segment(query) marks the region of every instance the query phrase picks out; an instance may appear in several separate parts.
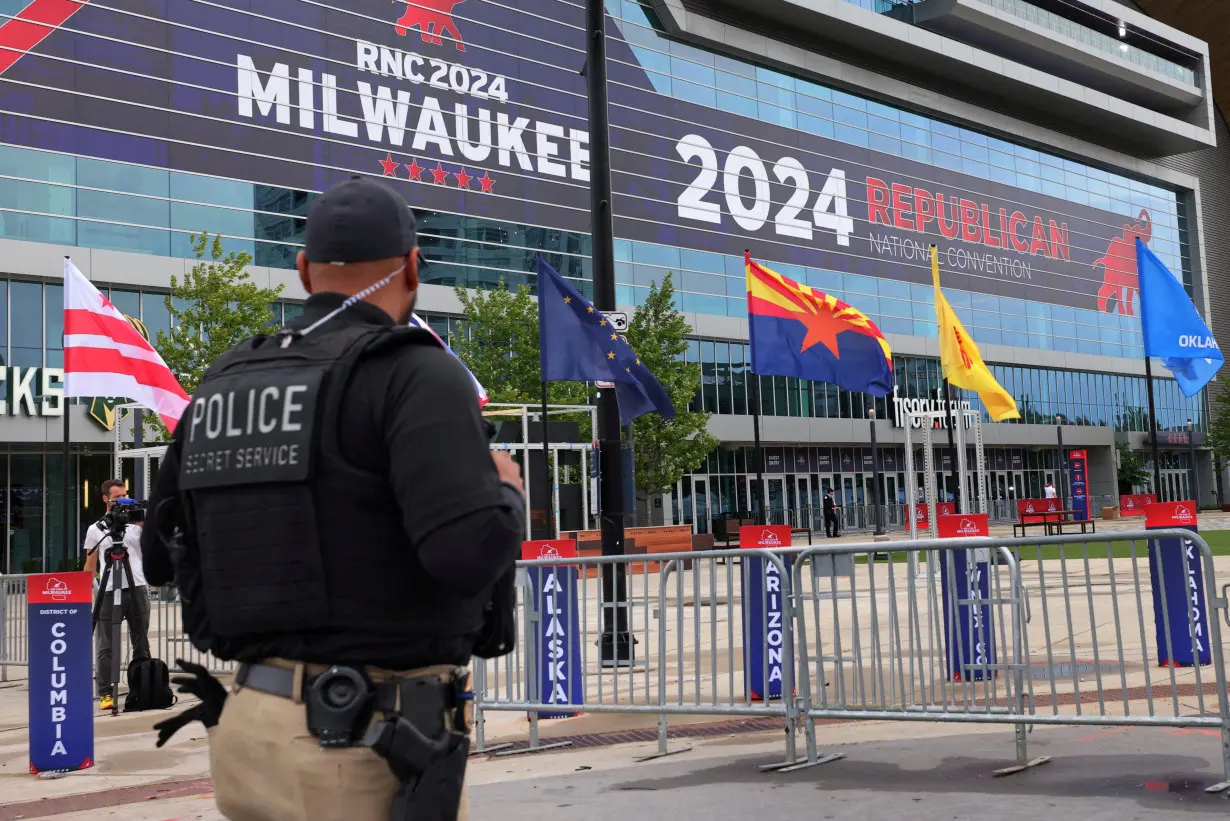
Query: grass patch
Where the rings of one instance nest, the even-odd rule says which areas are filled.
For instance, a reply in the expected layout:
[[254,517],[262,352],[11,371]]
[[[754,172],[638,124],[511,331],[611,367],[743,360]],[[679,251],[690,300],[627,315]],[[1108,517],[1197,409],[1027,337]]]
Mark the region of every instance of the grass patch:
[[[1091,542],[1060,545],[1030,546],[1019,548],[1019,554],[1024,561],[1057,560],[1062,557],[1068,560],[1082,560],[1086,554],[1092,559],[1106,558],[1108,543],[1113,558],[1130,558],[1133,554],[1133,543],[1129,541],[1102,540]],[[1211,530],[1200,534],[1209,545],[1214,556],[1230,556],[1230,530]],[[894,563],[903,563],[907,562],[908,550],[903,542],[893,542],[892,555]],[[1135,540],[1135,555],[1141,559],[1147,559],[1148,554],[1147,541]],[[855,564],[866,564],[867,556],[855,556]]]

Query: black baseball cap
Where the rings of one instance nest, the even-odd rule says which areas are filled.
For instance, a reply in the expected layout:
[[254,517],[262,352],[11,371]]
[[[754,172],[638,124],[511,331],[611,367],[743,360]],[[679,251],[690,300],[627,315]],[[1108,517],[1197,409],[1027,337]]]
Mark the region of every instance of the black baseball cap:
[[401,195],[387,186],[368,177],[355,176],[329,188],[313,202],[308,212],[305,241],[305,254],[309,262],[342,264],[407,256],[416,245],[416,224],[414,216],[407,203]]

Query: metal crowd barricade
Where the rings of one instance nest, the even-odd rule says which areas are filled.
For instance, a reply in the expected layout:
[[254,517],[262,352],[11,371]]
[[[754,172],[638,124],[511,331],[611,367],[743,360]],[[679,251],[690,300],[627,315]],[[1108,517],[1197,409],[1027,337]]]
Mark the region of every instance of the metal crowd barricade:
[[[234,673],[234,662],[223,662],[208,654],[203,654],[194,648],[183,629],[181,608],[173,586],[163,588],[149,587],[150,617],[148,632],[151,655],[167,662],[173,669],[177,658],[201,664],[215,674]],[[8,681],[11,675],[10,668],[28,668],[28,620],[27,597],[28,575],[0,575],[0,681]],[[120,650],[123,671],[131,659],[131,643],[126,621],[122,626]]]
[[[1159,531],[1014,539],[982,538],[692,553],[522,561],[518,620],[523,634],[513,654],[476,667],[477,749],[486,752],[486,717],[509,711],[530,713],[529,746],[500,750],[496,755],[548,749],[568,741],[542,742],[537,712],[638,713],[658,718],[658,749],[650,758],[672,753],[668,717],[771,717],[787,730],[786,760],[773,769],[795,769],[841,758],[817,750],[817,719],[888,720],[1005,724],[1015,727],[1016,764],[996,773],[1016,772],[1049,759],[1029,757],[1028,732],[1034,725],[1196,727],[1220,730],[1226,779],[1208,790],[1230,788],[1230,712],[1219,618],[1230,619],[1225,597],[1218,594],[1211,551],[1199,536],[1188,531]],[[627,629],[638,641],[632,666],[604,666],[599,654],[603,612],[612,611],[602,597],[602,568],[619,568],[627,573]],[[1200,595],[1189,600],[1187,586],[1167,587],[1164,566],[1148,574],[1148,541],[1169,538],[1187,539],[1181,565],[1186,578],[1195,564],[1201,567]],[[532,568],[563,567],[578,573],[575,602],[538,602],[528,580]],[[782,597],[777,621],[765,585],[749,589],[745,574],[755,558],[775,567]],[[1208,649],[1209,664],[1158,670],[1158,657],[1172,658],[1185,637]],[[771,681],[774,641],[780,641],[780,699],[761,700],[753,695],[751,680]],[[555,690],[545,658],[581,675],[580,689]],[[555,644],[550,619],[572,625],[580,641]],[[1186,625],[1167,616],[1175,589],[1185,597]],[[805,735],[805,755],[795,758],[796,729]],[[912,550],[927,554],[925,565],[906,561]],[[746,616],[753,600],[759,600],[758,616]]]
[[[828,760],[817,752],[815,721],[822,718],[1012,724],[1016,731],[1016,765],[998,773],[1015,772],[1048,760],[1028,758],[1027,728],[1037,724],[1214,728],[1220,731],[1225,780],[1207,789],[1212,793],[1230,788],[1230,714],[1219,617],[1230,620],[1225,597],[1217,594],[1211,550],[1197,534],[1184,530],[1010,539],[957,539],[900,543],[887,564],[853,562],[873,549],[868,545],[843,545],[802,551],[793,566],[800,707],[810,765]],[[1182,558],[1185,582],[1168,589],[1161,562],[1151,582],[1147,541],[1165,538],[1187,539]],[[1176,649],[1188,639],[1209,653],[1210,664],[1158,670],[1158,658],[1174,659]],[[946,572],[912,576],[904,555],[911,549],[928,554],[927,568],[945,567]],[[1186,601],[1187,623],[1172,623],[1168,600],[1178,590]],[[973,568],[965,598],[958,598],[958,557]],[[845,556],[851,566],[848,575],[832,572],[831,564]],[[949,633],[949,623],[968,633],[968,643]],[[1198,587],[1191,567],[1198,564],[1204,577]]]
[[[150,619],[148,633],[151,655],[164,660],[174,672],[176,665],[176,660],[180,659],[202,665],[215,675],[224,675],[234,673],[236,669],[236,662],[223,662],[210,654],[202,653],[194,647],[183,628],[182,609],[177,590],[173,584],[163,587],[150,587]],[[129,638],[126,625],[121,631],[126,661],[130,659]]]
[[0,682],[7,682],[9,678],[9,667],[27,668],[28,662],[27,575],[0,575]]
[[[563,560],[547,559],[519,562],[518,622],[522,635],[513,653],[486,663],[475,658],[475,750],[503,755],[560,747],[540,738],[539,713],[637,713],[658,717],[658,751],[651,758],[683,751],[669,748],[668,716],[706,716],[781,719],[787,732],[787,760],[793,762],[795,700],[757,698],[749,685],[744,630],[781,642],[778,656],[763,651],[756,666],[763,684],[779,673],[781,693],[793,694],[793,625],[789,609],[789,574],[781,556],[769,551],[721,550],[632,556],[589,557]],[[636,642],[632,665],[604,662],[600,652],[604,613],[618,619],[618,610],[603,599],[603,572],[626,572],[627,631]],[[534,605],[533,568],[574,568],[579,576],[575,600]],[[488,747],[486,740],[490,712],[529,712],[529,746],[513,749]],[[773,567],[783,589],[771,592],[767,584],[751,593],[760,598],[759,623],[745,625],[743,607],[749,600],[742,585],[750,555]],[[582,689],[579,701],[569,686],[554,690],[555,678],[563,670],[581,675]],[[559,638],[552,621],[579,632],[577,645],[563,639],[552,647],[552,639]]]

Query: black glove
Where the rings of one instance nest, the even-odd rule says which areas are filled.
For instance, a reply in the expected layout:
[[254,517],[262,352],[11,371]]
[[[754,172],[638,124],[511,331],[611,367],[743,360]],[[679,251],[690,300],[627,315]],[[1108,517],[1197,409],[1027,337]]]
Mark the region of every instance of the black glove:
[[172,683],[177,685],[178,692],[197,696],[201,700],[199,704],[177,715],[157,723],[152,728],[158,732],[157,748],[163,746],[178,730],[195,721],[200,721],[208,728],[216,726],[218,722],[228,695],[221,682],[209,673],[203,666],[177,659],[177,666],[191,676],[176,676],[171,679]]

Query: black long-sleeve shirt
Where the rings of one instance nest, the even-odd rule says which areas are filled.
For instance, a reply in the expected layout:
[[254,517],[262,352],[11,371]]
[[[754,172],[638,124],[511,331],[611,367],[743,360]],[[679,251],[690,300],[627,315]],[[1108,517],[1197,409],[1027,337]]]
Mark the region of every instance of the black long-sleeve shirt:
[[[524,531],[524,501],[520,493],[500,480],[489,451],[474,388],[463,367],[444,349],[415,346],[413,356],[402,347],[364,359],[350,374],[346,400],[341,406],[338,418],[342,451],[354,465],[388,477],[418,561],[436,583],[464,597],[474,597],[487,589],[516,561]],[[156,512],[161,501],[179,495],[180,435],[187,425],[180,425],[160,467],[149,507]],[[148,583],[162,585],[174,579],[170,555],[152,527],[145,527],[142,540]],[[376,307],[360,301],[329,322],[392,325],[391,317]],[[302,328],[341,305],[342,294],[319,294],[308,299],[303,316],[290,326]]]

